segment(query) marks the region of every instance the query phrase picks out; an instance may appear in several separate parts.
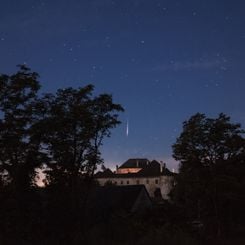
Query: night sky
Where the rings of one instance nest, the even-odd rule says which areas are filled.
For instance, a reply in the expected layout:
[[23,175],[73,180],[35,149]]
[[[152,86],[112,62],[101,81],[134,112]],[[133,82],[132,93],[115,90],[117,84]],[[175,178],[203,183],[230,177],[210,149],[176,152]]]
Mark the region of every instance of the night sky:
[[[231,116],[233,122],[239,122],[245,125],[245,96],[245,0],[183,0],[179,1],[131,0],[0,0],[0,73],[12,73],[17,70],[16,65],[25,63],[41,75],[42,92],[53,92],[57,89],[70,86],[75,87],[84,86],[91,83],[96,87],[96,94],[104,92],[112,94],[115,102],[122,104],[126,111],[121,116],[122,124],[112,132],[112,137],[104,142],[102,151],[106,166],[120,164],[130,158],[139,157],[166,161],[170,169],[176,168],[176,164],[171,157],[172,153],[171,147],[182,130],[182,122],[198,111],[215,118],[221,111]],[[129,134],[127,137],[127,120],[129,125]]]

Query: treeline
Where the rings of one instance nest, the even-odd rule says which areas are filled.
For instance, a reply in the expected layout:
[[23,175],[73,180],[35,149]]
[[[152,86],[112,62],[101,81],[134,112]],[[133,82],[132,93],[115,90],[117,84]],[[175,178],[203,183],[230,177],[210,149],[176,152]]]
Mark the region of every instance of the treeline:
[[[221,114],[216,118],[210,118],[198,113],[183,123],[183,130],[173,146],[173,157],[180,162],[179,174],[175,178],[169,202],[154,205],[153,209],[133,214],[117,213],[102,221],[89,214],[89,194],[96,184],[93,177],[98,165],[102,164],[100,149],[104,138],[110,136],[111,129],[120,124],[118,114],[123,111],[122,106],[114,103],[109,94],[94,95],[92,85],[76,89],[72,88],[60,89],[55,93],[41,94],[38,74],[21,65],[14,75],[0,75],[0,244],[26,244],[107,244],[119,245],[134,244],[138,245],[157,244],[244,244],[245,218],[245,148],[244,130],[241,129],[241,125],[232,123],[227,115]],[[40,169],[45,173],[44,187],[40,188],[37,184]]]

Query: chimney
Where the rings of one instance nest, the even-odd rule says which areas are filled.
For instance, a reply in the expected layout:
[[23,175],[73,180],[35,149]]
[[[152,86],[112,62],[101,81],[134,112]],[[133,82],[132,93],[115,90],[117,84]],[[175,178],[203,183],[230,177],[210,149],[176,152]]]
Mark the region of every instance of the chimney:
[[116,174],[118,171],[118,165],[116,165]]
[[160,161],[160,172],[163,173],[163,172],[166,167],[166,163],[165,163],[162,161]]

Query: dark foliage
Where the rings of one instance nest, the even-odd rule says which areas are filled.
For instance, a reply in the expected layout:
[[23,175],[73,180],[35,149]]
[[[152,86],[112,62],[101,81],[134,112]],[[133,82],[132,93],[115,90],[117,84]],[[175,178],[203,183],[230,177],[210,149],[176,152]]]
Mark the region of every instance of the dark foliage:
[[[124,109],[118,104],[113,103],[111,95],[105,94],[93,96],[93,86],[89,85],[85,87],[76,89],[70,88],[58,90],[56,94],[45,94],[41,97],[38,93],[40,88],[38,80],[38,74],[23,65],[15,75],[0,75],[0,204],[0,244],[38,244],[44,241],[43,237],[47,237],[47,244],[54,240],[52,244],[64,244],[76,242],[78,233],[82,235],[86,225],[83,219],[86,211],[86,203],[89,190],[94,186],[93,175],[98,165],[102,163],[100,149],[104,138],[110,136],[110,130],[119,124],[118,115]],[[37,185],[38,170],[42,169],[46,173],[45,180],[45,188],[40,189]]]
[[[20,66],[18,72],[12,75],[0,75],[0,244],[8,245],[49,244],[55,245],[70,244],[107,244],[119,245],[134,244],[138,245],[157,244],[173,245],[178,244],[194,244],[217,243],[216,236],[222,237],[220,244],[223,244],[225,233],[232,241],[236,235],[236,244],[242,244],[240,237],[245,231],[245,217],[243,212],[245,191],[245,156],[243,132],[238,124],[231,124],[229,117],[222,114],[216,119],[211,119],[201,114],[197,114],[184,124],[183,132],[173,147],[175,158],[181,162],[179,174],[176,178],[176,185],[172,193],[172,201],[156,205],[151,209],[133,213],[116,209],[110,214],[92,211],[89,196],[97,185],[93,178],[97,166],[102,163],[100,149],[104,138],[110,136],[111,129],[119,125],[118,115],[123,109],[120,105],[114,103],[111,96],[105,93],[94,97],[92,85],[76,89],[72,88],[60,89],[54,94],[45,94],[41,96],[39,90],[38,74],[24,66]],[[41,168],[45,174],[45,184],[41,189],[37,184],[38,172]]]
[[177,141],[173,146],[174,155],[175,159],[181,161],[179,174],[177,177],[177,184],[172,192],[173,201],[179,205],[191,222],[196,221],[200,222],[203,226],[206,236],[214,237],[232,234],[240,229],[238,227],[245,227],[245,218],[243,210],[245,203],[244,199],[245,189],[244,174],[245,176],[245,140],[242,136],[244,132],[241,128],[239,124],[234,124],[230,122],[230,118],[221,113],[218,118],[214,119],[208,118],[202,114],[196,114],[183,124],[183,131]]

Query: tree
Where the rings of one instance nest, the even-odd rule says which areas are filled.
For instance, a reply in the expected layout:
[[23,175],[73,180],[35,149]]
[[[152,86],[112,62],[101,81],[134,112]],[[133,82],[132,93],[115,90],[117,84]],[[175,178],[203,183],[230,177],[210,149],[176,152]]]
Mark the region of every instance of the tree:
[[26,66],[19,66],[19,70],[14,75],[0,75],[0,183],[0,225],[1,229],[0,236],[0,242],[7,244],[7,242],[12,240],[12,244],[16,243],[19,244],[22,242],[22,238],[27,231],[31,233],[34,226],[32,220],[38,217],[38,212],[39,204],[34,188],[36,184],[35,180],[36,174],[36,169],[43,162],[45,154],[41,150],[41,137],[34,129],[38,117],[35,113],[34,107],[40,87],[38,80],[38,74],[29,70]]
[[[77,244],[76,239],[82,235],[81,226],[85,223],[83,217],[85,201],[89,191],[89,187],[93,185],[93,175],[98,165],[103,161],[100,153],[100,149],[104,138],[110,136],[111,129],[119,125],[118,113],[124,110],[122,106],[113,102],[112,96],[107,94],[93,95],[94,86],[90,85],[76,89],[72,88],[58,89],[55,94],[39,94],[40,85],[38,81],[38,75],[25,66],[20,66],[18,71],[12,75],[0,75],[0,214],[0,243],[7,244],[37,244],[41,241],[40,237],[47,237],[51,243],[71,243]],[[40,189],[36,187],[37,168],[43,167],[46,172],[46,188]]]
[[[45,114],[39,125],[43,130],[43,144],[50,160],[46,162],[46,175],[48,187],[53,190],[51,197],[59,200],[63,205],[59,209],[55,208],[50,215],[55,215],[60,218],[62,213],[69,211],[69,215],[67,216],[66,220],[57,225],[63,224],[62,229],[66,228],[70,230],[71,234],[79,227],[81,228],[84,223],[84,218],[87,201],[90,190],[93,184],[93,175],[98,165],[102,163],[102,159],[100,153],[100,149],[104,138],[110,136],[110,130],[120,123],[118,119],[118,112],[123,111],[121,105],[113,103],[112,96],[107,94],[102,94],[94,97],[92,93],[94,88],[91,84],[85,87],[76,89],[71,88],[59,89],[55,95],[46,95],[40,102],[40,108],[46,108]],[[51,200],[51,207],[56,200]]]
[[38,74],[30,71],[31,70],[24,66],[20,66],[20,70],[17,73],[10,76],[6,75],[0,75],[0,108],[1,112],[0,117],[0,173],[3,184],[11,184],[14,189],[27,188],[35,184],[34,177],[35,179],[35,169],[40,163],[42,156],[40,150],[40,138],[35,135],[33,130],[33,126],[35,123],[35,118],[33,106],[37,97],[37,93],[40,87],[38,80]]
[[103,142],[103,139],[110,136],[110,130],[120,123],[117,112],[124,111],[120,104],[114,104],[110,95],[104,94],[95,97],[91,96],[94,88],[91,84],[83,88],[73,89],[74,88],[59,89],[55,95],[46,95],[40,102],[42,108],[46,108],[45,114],[43,118],[40,122],[40,128],[43,128],[43,143],[49,158],[47,165],[47,172],[48,183],[62,183],[59,181],[65,181],[67,185],[72,185],[78,176],[92,177],[98,164],[102,163],[99,149]]
[[241,209],[244,204],[243,198],[244,190],[245,158],[245,139],[243,138],[244,130],[241,129],[241,125],[231,123],[228,116],[221,114],[216,119],[208,118],[203,114],[198,113],[183,123],[183,131],[173,146],[173,157],[180,162],[179,174],[177,178],[177,185],[173,192],[173,199],[182,206],[191,219],[200,219],[206,224],[206,228],[212,227],[212,229],[216,231],[216,235],[220,235],[223,230],[235,222],[241,215]]

